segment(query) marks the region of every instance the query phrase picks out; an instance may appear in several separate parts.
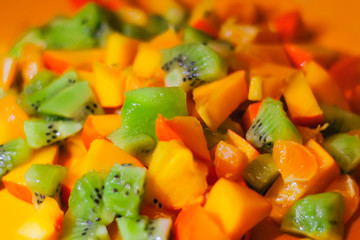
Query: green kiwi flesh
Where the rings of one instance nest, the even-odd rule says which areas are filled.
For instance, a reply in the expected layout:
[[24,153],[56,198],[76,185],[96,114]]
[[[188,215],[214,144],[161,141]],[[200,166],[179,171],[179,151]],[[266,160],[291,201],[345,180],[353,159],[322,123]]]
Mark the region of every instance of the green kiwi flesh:
[[325,193],[310,195],[296,202],[286,213],[281,223],[281,230],[289,233],[302,235],[312,239],[325,240],[331,239],[334,240],[339,240],[343,239],[344,223],[344,217],[345,207],[344,198],[340,193],[334,192]]
[[71,136],[80,131],[82,127],[81,123],[74,121],[69,120],[65,121],[48,121],[40,119],[31,119],[24,122],[24,128],[25,134],[27,138],[27,143],[33,148],[40,148],[54,143],[64,139]]
[[18,58],[21,56],[21,53],[24,45],[30,43],[35,44],[42,47],[46,47],[46,43],[43,37],[43,34],[41,29],[39,28],[35,28],[31,29],[23,36],[17,41],[11,49],[9,53],[10,56]]
[[105,181],[105,187],[103,197],[104,202],[106,207],[115,212],[117,216],[138,216],[142,199],[143,194],[146,175],[146,168],[137,167],[132,165],[124,164],[123,165],[115,164],[110,173]]
[[340,167],[343,173],[348,173],[354,170],[360,163],[360,138],[356,135],[353,136],[348,134],[341,133],[332,136],[325,139],[324,146],[325,150],[333,157]]
[[32,151],[31,147],[27,144],[26,140],[21,138],[19,138],[10,141],[4,144],[0,145],[0,180],[7,173],[13,169],[17,166],[20,165],[30,159],[31,155],[32,155]]
[[358,129],[360,129],[360,115],[345,110],[333,105],[320,104],[321,109],[323,110],[323,114],[325,122],[329,123],[329,127],[325,130],[328,134],[341,133],[347,132],[351,130]]
[[181,87],[186,91],[188,91],[203,84],[211,82],[222,78],[226,76],[228,68],[226,62],[214,51],[210,48],[200,43],[193,43],[176,46],[173,48],[162,50],[162,69],[166,72],[165,85],[169,87],[177,86]]
[[24,90],[23,90],[22,94],[26,96],[31,95],[36,92],[39,91],[47,86],[52,82],[53,82],[56,77],[56,76],[52,71],[46,70],[42,70],[32,78],[29,84],[25,86]]
[[116,219],[120,232],[122,240],[165,240],[169,239],[171,227],[171,220],[167,218],[158,218],[153,220],[149,220],[145,217],[134,218],[122,217]]
[[25,181],[27,185],[33,193],[33,202],[36,208],[38,208],[40,204],[44,201],[45,197],[51,197],[55,199],[60,203],[60,197],[61,185],[66,175],[67,168],[63,167],[59,165],[45,164],[33,164],[24,175]]
[[246,134],[246,139],[253,145],[259,149],[265,152],[272,152],[273,145],[276,140],[287,140],[296,142],[302,144],[302,136],[295,126],[288,118],[284,110],[281,102],[271,98],[267,98],[263,100],[260,106],[259,111],[255,119]]
[[70,195],[69,202],[69,208],[77,218],[80,218],[92,221],[93,222],[98,222],[106,225],[112,222],[114,218],[115,214],[109,209],[105,205],[103,200],[104,184],[105,177],[104,174],[92,171],[85,174],[79,179],[77,181]]
[[245,180],[250,187],[260,194],[264,194],[280,174],[276,164],[273,160],[271,154],[267,153],[260,155],[248,164],[244,170],[242,174]]

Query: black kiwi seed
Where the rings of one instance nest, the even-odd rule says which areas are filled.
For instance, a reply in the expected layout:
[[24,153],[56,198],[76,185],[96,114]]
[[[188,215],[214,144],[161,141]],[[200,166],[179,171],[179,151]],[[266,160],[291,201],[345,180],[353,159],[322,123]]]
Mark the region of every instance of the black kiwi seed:
[[88,231],[88,228],[85,228],[84,231]]
[[86,232],[82,232],[81,235],[84,236],[86,235]]
[[55,139],[56,139],[56,136],[53,135],[52,138]]
[[115,177],[113,178],[119,178],[119,175],[117,174],[113,176]]
[[48,132],[47,131],[46,136],[48,136],[52,133]]
[[53,127],[53,124],[51,124],[47,127],[50,129],[54,128]]
[[129,195],[129,191],[126,191],[125,194],[127,197]]
[[99,194],[96,196],[100,199],[103,197],[101,196],[103,195]]
[[96,204],[99,204],[100,203],[99,199],[96,199],[94,200]]
[[47,143],[50,143],[52,141],[49,139],[48,138]]
[[95,220],[97,221],[97,222],[101,220],[102,219],[97,217]]
[[85,223],[90,224],[92,224],[92,222],[93,221],[89,220]]
[[162,208],[162,204],[160,203],[158,204],[159,208]]
[[158,200],[156,198],[153,200],[154,204],[157,204],[158,202]]
[[113,191],[114,193],[118,192],[118,189],[114,188],[113,187]]
[[95,190],[98,194],[99,193],[99,189],[97,188],[95,188]]

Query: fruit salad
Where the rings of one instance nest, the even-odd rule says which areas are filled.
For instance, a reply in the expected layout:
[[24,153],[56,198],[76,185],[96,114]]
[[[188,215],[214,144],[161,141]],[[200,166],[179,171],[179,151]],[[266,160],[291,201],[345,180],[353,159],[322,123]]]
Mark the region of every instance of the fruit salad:
[[0,209],[2,213],[0,239],[83,240],[99,239],[104,240],[271,240],[280,239],[353,240],[359,238],[360,218],[359,200],[360,162],[360,58],[338,50],[318,45],[315,40],[321,33],[304,22],[300,11],[294,10],[272,17],[253,1],[121,0],[69,0],[73,10],[68,16],[59,16],[44,24],[26,29],[0,60]]

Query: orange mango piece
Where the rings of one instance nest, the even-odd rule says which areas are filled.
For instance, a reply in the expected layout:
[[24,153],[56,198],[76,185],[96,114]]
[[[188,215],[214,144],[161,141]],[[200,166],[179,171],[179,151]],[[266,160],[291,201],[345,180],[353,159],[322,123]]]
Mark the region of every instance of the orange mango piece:
[[99,139],[104,138],[109,134],[120,127],[121,123],[121,115],[115,114],[108,114],[104,115],[89,115],[84,125],[84,127],[81,135],[82,141],[86,149],[90,149],[89,148],[91,144],[95,139]]
[[134,61],[133,65],[133,69],[136,75],[143,78],[149,78],[153,77],[164,79],[164,72],[161,68],[161,55],[160,50],[162,49],[171,48],[177,45],[181,44],[181,40],[175,32],[174,30],[170,29],[165,32],[159,35],[153,39],[148,43],[143,43],[139,45],[139,48]]
[[173,118],[169,120],[160,115],[159,116],[155,125],[156,133],[160,141],[181,140],[184,144],[187,147],[193,152],[194,156],[205,162],[211,162],[211,159],[203,129],[199,121],[195,117],[185,116],[178,116]]
[[105,53],[103,49],[87,49],[85,50],[47,50],[43,52],[42,56],[45,66],[49,69],[59,74],[63,73],[70,68],[74,68],[80,70],[84,70],[88,71],[92,69],[93,62],[104,62],[105,57]]
[[0,143],[1,144],[5,143],[13,139],[18,138],[26,138],[23,125],[28,118],[28,116],[17,103],[16,97],[12,94],[8,94],[0,99]]
[[189,25],[194,28],[196,29],[204,32],[215,38],[219,37],[218,36],[219,26],[218,16],[215,14],[214,10],[214,6],[215,2],[216,1],[213,0],[209,1],[200,1],[192,10],[191,15],[189,21]]
[[221,21],[223,21],[229,18],[229,16],[233,17],[234,18],[239,22],[246,23],[254,23],[257,19],[258,17],[257,10],[252,0],[245,0],[241,1],[231,0],[215,0],[214,10],[217,15]]
[[73,166],[79,159],[83,157],[87,154],[87,150],[84,146],[81,135],[81,133],[77,133],[77,134],[66,139],[63,145],[62,151],[59,152],[59,165],[61,165],[69,168]]
[[275,162],[284,181],[284,183],[290,183],[294,181],[308,181],[312,179],[316,174],[318,169],[318,165],[315,156],[307,149],[302,145],[298,143],[292,141],[282,140],[277,140],[274,145],[272,154],[274,162]]
[[214,185],[209,194],[204,208],[221,227],[222,230],[232,239],[239,239],[249,230],[268,216],[271,210],[271,204],[264,197],[252,190],[246,187],[228,180],[221,178]]
[[[319,106],[315,97],[312,92],[310,87],[306,81],[303,73],[299,72],[290,77],[290,82],[287,88],[284,93],[284,97],[289,110],[292,121],[296,124],[308,126],[316,126],[324,122],[323,116],[323,112]],[[303,99],[300,102],[299,99]]]
[[244,130],[247,131],[250,127],[252,123],[255,119],[259,110],[259,108],[261,104],[261,102],[257,102],[249,105],[246,110],[242,117],[242,125],[244,126]]
[[174,240],[196,240],[200,239],[215,240],[230,240],[230,238],[224,233],[220,227],[200,205],[196,204],[183,208],[176,219],[173,229],[174,235]]
[[33,215],[36,211],[35,207],[30,203],[24,201],[14,196],[5,188],[0,190],[0,210],[2,213],[3,218],[0,218],[0,223],[1,239],[13,239],[14,234],[17,230],[29,217]]
[[166,142],[158,142],[151,159],[147,174],[145,194],[145,202],[149,204],[153,203],[155,198],[163,207],[171,209],[180,209],[189,204],[203,194],[207,187],[206,177],[207,173],[207,167],[199,161],[195,161],[190,150],[185,147],[180,141],[173,140]]
[[4,91],[8,90],[15,80],[18,68],[18,62],[15,58],[8,56],[4,57],[3,56],[0,60],[0,90]]
[[246,155],[238,148],[230,144],[223,141],[220,141],[216,146],[214,162],[215,168],[216,173],[218,178],[222,177],[229,180],[234,181],[239,181],[242,177],[242,172],[248,164],[248,159]]
[[301,69],[304,64],[312,60],[313,60],[312,55],[308,52],[300,48],[293,44],[284,44],[284,48],[290,59],[295,68]]
[[280,231],[280,226],[276,223],[270,218],[267,218],[253,228],[251,239],[254,240],[304,240],[309,238],[307,238],[298,237],[288,234],[284,233]]
[[32,78],[42,69],[44,68],[44,64],[42,58],[42,47],[39,46],[34,44],[25,44],[22,50],[20,58],[20,66],[22,75],[24,82],[25,85],[29,83]]
[[356,240],[359,238],[360,230],[360,208],[357,208],[357,209],[354,214],[346,224],[345,223],[344,239],[349,240]]
[[328,192],[338,192],[344,196],[345,202],[345,210],[344,221],[347,222],[355,212],[359,205],[359,187],[355,180],[350,176],[347,174],[343,175],[342,175],[336,179],[327,187],[325,191]]
[[56,200],[47,196],[44,201],[36,212],[18,229],[15,235],[14,240],[35,240],[39,239],[46,240],[50,240],[57,239],[61,233],[63,217],[64,213],[60,208]]
[[19,198],[27,202],[32,203],[32,195],[31,191],[27,185],[24,176],[32,164],[56,164],[58,160],[58,155],[59,149],[57,145],[52,145],[54,146],[47,147],[37,150],[35,150],[33,155],[31,159],[26,163],[14,169],[4,176],[2,180],[5,186],[10,193]]
[[108,36],[106,43],[105,52],[105,63],[109,66],[115,66],[122,70],[132,64],[136,54],[138,47],[140,43],[138,40],[131,38],[125,36],[118,33],[113,33]]
[[137,26],[146,27],[147,24],[149,20],[147,15],[144,10],[141,9],[133,6],[123,6],[117,11],[123,21],[127,23],[132,24]]
[[312,61],[307,63],[303,66],[303,70],[305,74],[305,78],[313,92],[318,101],[327,104],[331,105],[335,105],[348,111],[350,108],[343,93],[340,88],[328,72],[315,62]]
[[[128,163],[132,164],[139,167],[144,167],[142,163],[138,160],[132,156],[122,150],[109,141],[105,139],[95,139],[91,144],[87,154],[80,160],[70,168],[65,179],[63,183],[63,201],[64,199],[66,204],[68,199],[70,195],[71,190],[75,184],[76,180],[80,178],[84,174],[92,170],[100,172],[109,172],[115,163],[121,164]],[[101,161],[98,160],[101,159]]]
[[256,157],[260,155],[260,153],[248,142],[242,137],[230,129],[227,132],[228,139],[227,140],[229,143],[239,148],[247,157],[249,161],[251,161],[255,159]]
[[120,76],[120,71],[116,68],[112,68],[100,63],[96,62],[94,64],[94,74],[95,80],[93,88],[96,95],[100,103],[104,107],[113,108],[120,107],[123,103],[125,98],[124,95],[125,83]]
[[234,110],[243,102],[247,99],[248,92],[248,88],[246,80],[244,71],[238,71],[222,79],[199,87],[193,90],[193,98],[196,105],[196,109],[203,120],[210,129],[214,131],[219,127],[221,123],[225,121]]

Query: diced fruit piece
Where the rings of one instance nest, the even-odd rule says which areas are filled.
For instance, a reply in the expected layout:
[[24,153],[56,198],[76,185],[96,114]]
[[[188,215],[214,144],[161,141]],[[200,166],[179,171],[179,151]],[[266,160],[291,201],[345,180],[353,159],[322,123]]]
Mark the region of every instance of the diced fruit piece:
[[300,48],[293,44],[284,44],[284,48],[292,62],[295,68],[301,69],[303,65],[312,60],[314,60],[313,59],[312,55],[308,52]]
[[100,63],[95,62],[93,68],[95,79],[94,84],[94,91],[99,99],[101,106],[106,107],[114,108],[119,107],[124,103],[124,95],[125,83],[124,79],[120,77],[120,73],[119,69],[109,67]]
[[52,198],[46,198],[45,200],[38,210],[18,229],[15,235],[14,239],[18,240],[22,239],[25,240],[38,239],[49,240],[56,239],[60,234],[62,226],[63,218],[63,212],[60,208],[56,200]]
[[106,207],[107,207],[114,212],[119,216],[131,216],[129,217],[137,216],[139,212],[143,194],[146,175],[146,169],[141,167],[137,167],[132,165],[121,165],[115,164],[105,181],[105,187],[103,197],[104,202]]
[[261,194],[264,194],[273,183],[279,175],[279,172],[276,164],[272,158],[271,154],[261,154],[248,164],[242,173],[245,181],[249,184],[252,189]]
[[[22,224],[37,211],[32,204],[24,201],[18,198],[13,195],[5,188],[0,190],[0,211],[2,212],[2,216],[8,216],[0,218],[0,225],[1,237],[5,239],[13,239],[13,235]],[[16,211],[13,210],[16,209]]]
[[0,138],[0,144],[3,144],[11,140],[18,138],[25,138],[24,123],[28,118],[27,114],[23,111],[21,107],[17,104],[15,96],[11,94],[7,94],[7,95],[0,99],[0,133],[1,131]]
[[318,165],[315,156],[301,144],[292,141],[282,140],[277,140],[274,145],[273,152],[273,159],[276,164],[283,179],[285,183],[290,183],[294,181],[298,182],[301,181],[308,181],[312,179],[315,175],[318,169]]
[[27,96],[39,91],[49,85],[56,77],[56,76],[52,71],[46,70],[42,70],[32,78],[30,82],[25,86],[23,92],[21,93],[25,96]]
[[341,176],[336,179],[326,188],[326,192],[338,192],[343,195],[343,196],[345,200],[345,207],[344,222],[347,222],[355,212],[359,205],[359,187],[355,180],[350,176],[346,174]]
[[227,67],[225,62],[218,54],[208,47],[198,43],[188,44],[177,46],[173,48],[162,50],[162,69],[167,73],[165,81],[167,87],[176,86],[182,87],[186,92],[205,83],[210,82],[225,77],[227,72]]
[[210,154],[207,148],[207,144],[203,129],[199,121],[195,117],[187,116],[177,116],[169,120],[160,115],[159,116],[156,121],[156,134],[160,141],[180,140],[193,152],[194,156],[205,162],[210,162],[211,160]]
[[57,121],[51,122],[43,120],[37,119],[33,119],[24,122],[24,126],[25,132],[27,139],[29,145],[34,148],[38,148],[49,145],[53,143],[64,139],[74,134],[79,131],[82,127],[79,122],[71,121]]
[[258,76],[253,76],[250,80],[248,98],[248,100],[253,101],[258,101],[262,100],[262,78]]
[[90,143],[96,139],[102,139],[106,138],[106,136],[117,129],[121,126],[121,115],[115,114],[108,114],[104,115],[89,115],[84,125],[84,127],[81,135],[82,141],[86,149],[90,149]]
[[287,117],[282,107],[282,103],[280,101],[274,100],[270,98],[267,98],[261,103],[259,111],[255,120],[246,134],[246,139],[252,144],[256,147],[262,150],[267,152],[271,152],[274,144],[276,140],[288,140],[293,141],[298,143],[302,143],[302,137],[301,135],[293,124]]
[[340,108],[334,105],[330,105],[322,104],[320,106],[324,113],[324,116],[325,122],[329,123],[328,131],[336,133],[343,133],[351,130],[360,129],[360,115],[358,115],[354,113]]
[[335,160],[338,164],[344,173],[348,173],[355,169],[360,162],[360,139],[357,135],[353,136],[346,134],[337,134],[330,137],[325,140],[324,147]]
[[24,85],[27,85],[36,74],[43,69],[44,69],[44,64],[41,57],[43,48],[39,46],[34,44],[29,43],[24,45],[21,53],[20,60],[21,73]]
[[155,131],[155,121],[159,114],[160,114],[169,119],[177,116],[183,116],[187,115],[186,95],[182,89],[177,87],[169,88],[154,88],[142,88],[130,91],[126,93],[124,106],[121,111],[121,127],[109,135],[108,138],[117,146],[129,153],[146,162],[146,160],[144,160],[155,147],[157,139]]
[[42,56],[45,66],[49,69],[59,74],[63,74],[67,69],[74,68],[78,70],[91,70],[93,61],[98,61],[103,62],[105,53],[103,49],[98,49],[94,49],[74,50],[47,50],[43,52]]
[[176,219],[174,226],[174,239],[179,240],[194,240],[198,239],[219,240],[228,240],[229,238],[222,230],[220,227],[200,205],[196,204],[183,208]]
[[3,91],[7,91],[14,82],[18,68],[18,63],[16,59],[12,57],[8,56],[0,58],[0,89]]
[[257,102],[249,105],[246,110],[242,117],[242,125],[244,126],[244,130],[248,130],[253,122],[255,120],[258,113],[261,102]]
[[63,230],[61,235],[61,239],[66,240],[87,240],[91,239],[104,240],[110,240],[110,238],[106,226],[98,222],[88,220],[75,217],[71,210],[68,210],[64,216],[63,223]]
[[249,230],[264,219],[270,213],[271,205],[267,200],[257,193],[246,187],[222,178],[221,178],[214,185],[210,192],[204,208],[210,215],[220,226],[223,231],[232,239],[239,239]]
[[24,163],[29,160],[30,160],[32,154],[32,150],[23,138],[19,138],[10,141],[4,144],[0,145],[0,179],[7,173],[16,167]]
[[39,79],[41,87],[42,88],[34,90],[32,94],[26,94],[24,100],[24,104],[27,105],[26,107],[30,113],[33,113],[39,110],[40,105],[60,92],[60,91],[73,84],[77,81],[78,77],[77,73],[73,71],[70,71],[63,74],[63,75],[49,83],[50,79],[50,77],[45,76],[47,77],[43,80]]
[[250,162],[260,155],[260,153],[248,142],[245,139],[235,132],[233,130],[229,129],[228,131],[227,129],[227,137],[228,137],[227,141],[233,145],[237,147],[243,152],[245,153],[247,157],[249,162]]
[[90,172],[85,174],[76,182],[69,199],[69,208],[74,214],[78,218],[89,220],[92,222],[99,222],[104,224],[108,224],[112,222],[115,214],[108,208],[105,205],[102,199],[104,190],[104,174],[93,171]]
[[57,94],[40,105],[39,110],[38,108],[39,113],[44,114],[54,115],[62,117],[83,120],[87,115],[94,114],[103,114],[103,111],[97,101],[93,94],[88,82],[78,82],[62,90]]
[[[98,46],[100,39],[104,34],[107,27],[105,22],[105,18],[102,9],[93,3],[89,3],[78,12],[74,17],[69,19],[63,18],[58,18],[49,23],[43,30],[43,36],[47,45],[47,48],[52,49],[66,49],[70,50],[91,48]],[[65,31],[68,34],[64,34]]]
[[[307,81],[315,96],[319,102],[331,105],[335,105],[345,110],[349,110],[349,106],[347,102],[343,93],[337,84],[332,78],[328,72],[319,65],[313,61],[311,61],[303,66],[303,70],[305,74],[306,81]],[[325,89],[324,86],[328,86]]]
[[46,43],[43,38],[42,30],[39,28],[35,28],[31,29],[15,43],[12,47],[9,52],[9,55],[12,57],[19,58],[21,54],[23,48],[25,44],[30,43],[37,44],[35,45],[42,46],[46,46]]
[[180,209],[204,193],[207,187],[206,179],[207,169],[205,165],[200,162],[194,160],[191,152],[180,142],[173,140],[168,142],[159,142],[152,156],[147,174],[145,196],[145,201],[148,203],[159,203],[159,207],[162,206],[172,209]]
[[214,131],[219,127],[221,123],[225,121],[234,110],[243,102],[247,99],[248,89],[244,71],[238,71],[224,78],[197,88],[193,92],[193,97],[196,105],[196,109],[200,116],[209,128]]
[[140,240],[148,240],[153,239],[164,240],[168,239],[170,235],[171,225],[171,219],[165,218],[158,218],[153,220],[149,220],[145,217],[140,217],[137,219],[125,217],[121,217],[116,219],[120,231],[121,239],[124,240],[131,240],[135,239]]
[[295,124],[309,126],[316,126],[319,124],[323,123],[323,112],[319,106],[314,96],[310,87],[306,81],[303,73],[300,72],[295,74],[290,77],[289,81],[291,81],[288,86],[284,93],[284,97],[292,120]]
[[58,145],[53,146],[44,148],[34,151],[34,153],[30,160],[26,163],[14,169],[9,173],[5,176],[4,176],[2,180],[5,186],[10,193],[19,198],[32,204],[32,195],[31,191],[27,185],[24,176],[25,174],[32,165],[36,163],[41,164],[56,164],[58,157]]
[[135,57],[139,43],[136,39],[130,38],[117,33],[113,33],[108,36],[106,43],[106,54],[105,63],[109,66],[116,66],[120,69],[123,69],[129,66],[133,61]]
[[46,197],[51,197],[58,201],[59,205],[61,202],[60,197],[61,185],[66,175],[67,169],[63,167],[58,165],[46,164],[33,164],[24,175],[25,180],[27,185],[33,193],[33,203],[37,209],[42,204]]
[[214,162],[215,168],[216,173],[218,178],[224,177],[229,180],[236,181],[240,180],[242,172],[248,163],[248,159],[246,155],[238,148],[230,144],[223,141],[220,141],[216,146]]
[[281,224],[281,230],[286,232],[298,234],[312,238],[321,240],[330,239],[338,240],[343,239],[344,224],[343,220],[345,208],[344,199],[340,193],[333,192],[311,195],[301,200],[297,201],[294,205],[286,214]]

